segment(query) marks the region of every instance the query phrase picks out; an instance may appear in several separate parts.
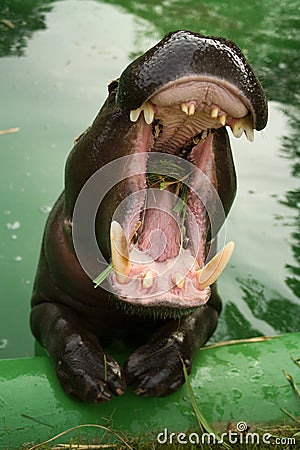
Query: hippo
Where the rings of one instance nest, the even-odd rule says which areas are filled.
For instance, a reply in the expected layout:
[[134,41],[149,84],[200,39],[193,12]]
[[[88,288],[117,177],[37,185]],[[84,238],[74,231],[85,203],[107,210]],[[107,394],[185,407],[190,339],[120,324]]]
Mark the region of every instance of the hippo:
[[[40,256],[32,294],[30,322],[33,335],[47,351],[53,362],[57,376],[65,392],[81,402],[96,403],[106,402],[114,395],[120,396],[129,385],[138,396],[166,396],[176,391],[185,382],[183,366],[191,374],[193,354],[209,340],[215,330],[221,310],[221,300],[216,287],[216,280],[229,261],[234,245],[231,241],[217,252],[217,235],[232,205],[236,191],[236,176],[227,128],[238,138],[244,134],[249,141],[253,141],[255,130],[262,130],[267,124],[267,101],[262,87],[236,43],[221,37],[206,36],[181,29],[168,34],[152,48],[132,62],[117,79],[109,84],[107,98],[91,126],[76,139],[65,166],[65,188],[49,215],[45,228]],[[84,248],[90,237],[82,231],[77,205],[89,182],[97,174],[98,189],[111,178],[112,184],[98,206],[92,222],[97,246],[103,258],[93,270],[86,269],[78,249],[78,239]],[[107,352],[107,347],[125,344],[129,354],[123,365]],[[88,209],[80,217],[89,218],[89,197],[80,203]],[[95,279],[104,267],[108,269],[102,281],[95,284]],[[93,189],[93,198],[97,198],[97,188]]]

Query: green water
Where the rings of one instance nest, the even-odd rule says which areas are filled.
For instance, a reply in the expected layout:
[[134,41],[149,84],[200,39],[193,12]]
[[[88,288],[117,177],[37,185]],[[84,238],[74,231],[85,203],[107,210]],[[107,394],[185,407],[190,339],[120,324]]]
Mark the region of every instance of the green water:
[[300,166],[299,153],[300,126],[299,121],[299,2],[282,0],[198,1],[181,0],[123,1],[85,1],[81,0],[41,1],[1,0],[0,11],[0,23],[0,99],[0,130],[19,127],[19,132],[0,136],[0,289],[0,357],[33,355],[33,343],[28,324],[30,298],[44,224],[50,209],[63,187],[64,164],[74,138],[90,124],[106,96],[106,87],[109,81],[117,77],[132,58],[145,51],[170,30],[188,29],[206,34],[225,36],[236,41],[247,56],[263,83],[270,101],[270,118],[267,129],[255,135],[255,145],[243,139],[231,139],[238,176],[238,194],[227,223],[227,239],[236,241],[236,250],[230,265],[220,279],[219,287],[224,307],[219,326],[214,338],[218,340],[300,330],[300,300],[299,269],[300,247],[299,207],[300,198],[299,179]]

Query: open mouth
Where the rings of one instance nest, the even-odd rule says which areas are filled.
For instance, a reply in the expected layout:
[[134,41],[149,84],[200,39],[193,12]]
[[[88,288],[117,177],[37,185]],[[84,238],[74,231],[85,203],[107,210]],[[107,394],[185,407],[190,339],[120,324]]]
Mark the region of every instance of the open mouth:
[[208,259],[213,226],[211,222],[214,214],[209,214],[208,209],[215,212],[218,199],[218,180],[216,163],[217,137],[226,134],[225,127],[229,125],[234,136],[239,138],[244,132],[248,140],[253,141],[254,119],[250,104],[236,86],[213,77],[194,77],[188,76],[169,83],[153,95],[137,109],[127,112],[136,130],[136,138],[132,145],[132,154],[144,154],[139,175],[128,178],[123,185],[123,197],[127,201],[123,216],[112,220],[110,236],[113,271],[110,276],[110,282],[116,295],[122,300],[135,305],[184,309],[201,306],[209,300],[211,284],[215,282],[229,261],[234,247],[233,242],[228,243],[214,256]]

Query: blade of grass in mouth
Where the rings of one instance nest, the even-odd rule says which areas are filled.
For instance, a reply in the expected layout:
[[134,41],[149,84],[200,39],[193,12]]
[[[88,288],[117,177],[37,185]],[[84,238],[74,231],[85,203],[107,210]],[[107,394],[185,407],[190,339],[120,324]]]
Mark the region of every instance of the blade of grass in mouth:
[[113,269],[113,268],[112,264],[109,264],[107,268],[100,273],[93,281],[95,285],[94,288],[98,287],[109,275]]

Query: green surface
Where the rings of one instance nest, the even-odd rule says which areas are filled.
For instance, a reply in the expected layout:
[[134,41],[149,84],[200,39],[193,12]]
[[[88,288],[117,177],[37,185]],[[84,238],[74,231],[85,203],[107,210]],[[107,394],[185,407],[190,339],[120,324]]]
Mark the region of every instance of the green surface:
[[[73,401],[64,395],[54,373],[51,363],[47,357],[33,357],[35,358],[2,360],[1,365],[0,406],[5,409],[5,414],[0,414],[0,448],[19,449],[23,443],[38,443],[56,435],[67,429],[78,425],[91,423],[109,427],[115,431],[138,435],[151,433],[154,438],[166,428],[170,432],[181,432],[198,427],[192,408],[186,385],[168,398],[152,399],[144,399],[135,395],[129,390],[121,397],[112,399],[109,403],[100,405],[84,405]],[[191,384],[199,407],[209,423],[225,432],[228,421],[238,422],[243,421],[250,425],[263,423],[265,428],[272,424],[288,422],[288,417],[281,408],[286,409],[291,415],[299,415],[299,399],[283,373],[284,368],[300,386],[300,368],[291,360],[299,358],[299,332],[275,338],[268,341],[256,343],[246,343],[201,350],[196,357],[195,364],[196,369],[191,376]],[[100,429],[85,428],[80,431],[80,438],[103,437],[103,442],[109,442],[111,438],[109,432],[104,434]],[[55,441],[55,444],[69,442],[70,437],[78,437],[78,430]]]

